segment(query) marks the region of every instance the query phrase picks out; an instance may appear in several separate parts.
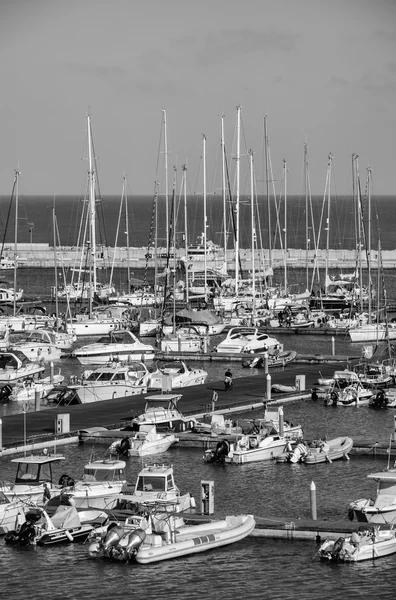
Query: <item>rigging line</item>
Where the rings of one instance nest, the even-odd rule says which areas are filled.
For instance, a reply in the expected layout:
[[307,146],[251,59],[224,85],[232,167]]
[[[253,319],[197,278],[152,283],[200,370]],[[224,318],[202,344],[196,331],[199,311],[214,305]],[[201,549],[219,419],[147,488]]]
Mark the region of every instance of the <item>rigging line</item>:
[[15,174],[14,182],[13,185],[10,199],[5,227],[2,244],[0,254],[0,259],[4,258],[3,257],[3,253],[5,244],[6,235],[8,228],[10,217],[16,187],[17,179],[17,174]]
[[[234,201],[232,196],[230,180],[228,163],[226,149],[224,148],[225,161],[226,173],[226,178],[228,187],[229,197],[229,205],[232,224],[232,229],[234,236],[234,242],[236,238],[236,225],[235,214],[233,208]],[[242,264],[240,254],[238,258],[239,260],[239,271],[242,280],[244,276]]]
[[[155,234],[156,224],[156,214],[158,197],[159,183],[158,181],[155,181],[155,187],[152,206],[152,210],[150,224],[149,236],[147,249],[145,266],[144,273],[144,283],[147,284],[148,282],[148,266],[151,247],[152,249],[153,235],[154,235],[155,254],[157,253],[156,246],[156,238]],[[154,258],[156,265],[157,259],[156,255]],[[156,280],[153,285],[156,287]]]

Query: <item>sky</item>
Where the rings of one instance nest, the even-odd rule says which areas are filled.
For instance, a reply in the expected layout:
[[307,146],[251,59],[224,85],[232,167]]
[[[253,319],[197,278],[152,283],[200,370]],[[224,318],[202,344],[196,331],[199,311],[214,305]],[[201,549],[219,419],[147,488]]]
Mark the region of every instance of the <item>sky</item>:
[[[351,154],[359,154],[359,169],[363,187],[368,166],[372,169],[373,194],[396,194],[396,0],[183,0],[0,0],[0,194],[11,194],[15,169],[20,170],[19,187],[21,194],[43,195],[80,194],[85,189],[87,168],[86,117],[90,113],[101,193],[120,195],[125,175],[129,193],[153,195],[156,180],[161,191],[165,186],[165,164],[170,184],[181,190],[182,165],[187,164],[187,193],[221,192],[221,119],[224,115],[224,138],[233,188],[237,149],[237,106],[240,106],[240,193],[250,191],[248,151],[252,149],[255,187],[259,192],[265,188],[263,123],[266,118],[272,176],[277,193],[304,194],[304,144],[308,144],[308,170],[312,194],[324,194],[328,153],[333,153],[332,183],[335,194],[352,193]],[[166,113],[166,157],[163,121]],[[207,137],[203,154],[203,134]]]

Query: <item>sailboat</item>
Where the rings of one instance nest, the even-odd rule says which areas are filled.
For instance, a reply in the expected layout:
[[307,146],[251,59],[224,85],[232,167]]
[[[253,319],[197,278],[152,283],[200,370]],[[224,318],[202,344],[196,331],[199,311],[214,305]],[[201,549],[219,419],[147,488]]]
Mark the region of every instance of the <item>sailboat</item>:
[[91,118],[88,113],[87,118],[88,142],[88,172],[89,204],[86,229],[90,238],[86,243],[88,253],[89,283],[87,289],[89,304],[88,313],[76,315],[66,326],[67,331],[73,333],[78,336],[85,335],[93,336],[96,335],[104,335],[108,333],[112,330],[125,325],[122,321],[114,318],[109,311],[104,310],[93,313],[93,303],[94,295],[97,294],[100,298],[109,297],[115,290],[110,286],[101,285],[97,282],[96,265],[96,171],[93,156],[93,143],[91,123]]

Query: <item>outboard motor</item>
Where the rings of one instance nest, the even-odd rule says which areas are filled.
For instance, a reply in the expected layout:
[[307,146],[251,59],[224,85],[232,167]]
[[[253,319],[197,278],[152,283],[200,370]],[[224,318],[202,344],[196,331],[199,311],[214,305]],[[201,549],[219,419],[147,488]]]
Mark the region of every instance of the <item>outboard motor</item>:
[[106,535],[103,544],[103,550],[106,555],[110,555],[112,548],[116,546],[125,533],[124,529],[120,526],[116,526],[111,528]]
[[125,548],[126,553],[128,558],[131,558],[138,550],[141,545],[144,541],[146,537],[146,532],[141,528],[135,530],[129,534],[128,542]]
[[5,384],[0,390],[0,403],[1,401],[5,402],[8,401],[9,397],[10,396],[12,391],[12,387],[8,384]]
[[223,440],[219,442],[218,443],[215,449],[213,450],[210,462],[215,463],[223,463],[230,450],[230,445],[228,441],[227,440]]
[[115,448],[118,455],[121,456],[128,456],[129,452],[130,447],[131,449],[130,438],[128,437],[124,437]]
[[343,545],[345,541],[345,538],[341,537],[339,538],[338,538],[334,544],[332,551],[332,558],[335,560],[337,560],[342,549]]

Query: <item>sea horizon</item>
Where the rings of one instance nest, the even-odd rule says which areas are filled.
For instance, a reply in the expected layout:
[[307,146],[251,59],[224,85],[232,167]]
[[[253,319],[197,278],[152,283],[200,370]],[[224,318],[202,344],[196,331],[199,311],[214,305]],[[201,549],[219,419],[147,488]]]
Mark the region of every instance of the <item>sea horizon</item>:
[[[336,196],[330,199],[330,211],[327,198],[323,196],[312,196],[307,215],[305,197],[297,195],[270,201],[269,206],[266,197],[259,195],[255,202],[255,222],[258,247],[269,248],[269,229],[271,229],[271,248],[296,248],[313,248],[315,239],[318,248],[325,248],[327,241],[327,219],[329,213],[329,248],[355,250],[358,244],[355,233],[357,217],[356,203],[351,196]],[[17,238],[19,243],[53,243],[53,213],[56,217],[59,245],[74,247],[77,243],[84,197],[77,195],[20,195],[18,199],[18,219]],[[155,220],[154,197],[149,195],[128,196],[128,226],[125,217],[125,198],[120,212],[121,200],[119,195],[105,195],[96,201],[98,229],[97,245],[125,247],[128,229],[130,247],[144,247],[153,246],[155,241]],[[183,245],[186,234],[189,245],[198,241],[204,229],[204,203],[202,194],[187,195],[186,210],[183,197],[175,198],[174,205],[169,195],[167,212],[164,195],[157,198],[157,246],[165,246],[172,215],[175,216],[176,244]],[[380,195],[371,200],[371,220],[368,219],[368,198],[362,198],[360,210],[363,215],[361,222],[360,244],[367,246],[368,232],[371,228],[371,245],[372,249],[395,250],[394,231],[396,226],[395,195]],[[207,194],[206,204],[207,239],[224,248],[224,233],[227,237],[227,248],[233,248],[233,234],[236,224],[235,202],[227,202],[225,208],[220,194]],[[15,236],[15,201],[3,195],[0,199],[0,236],[3,244],[13,243]],[[252,239],[251,216],[251,203],[248,196],[241,196],[239,206],[239,248],[250,248]],[[187,211],[187,225],[183,222]],[[224,213],[227,217],[224,227]]]

